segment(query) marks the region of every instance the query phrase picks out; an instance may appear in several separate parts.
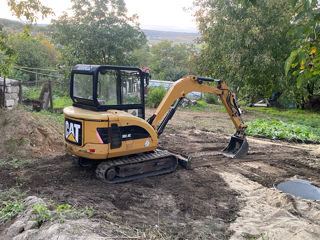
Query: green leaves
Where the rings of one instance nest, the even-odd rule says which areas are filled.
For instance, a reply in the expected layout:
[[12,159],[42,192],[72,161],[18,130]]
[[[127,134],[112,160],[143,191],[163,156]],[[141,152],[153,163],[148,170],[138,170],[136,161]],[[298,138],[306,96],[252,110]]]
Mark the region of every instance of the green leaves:
[[298,55],[301,50],[299,49],[292,51],[290,55],[285,62],[285,74],[287,75],[293,64],[293,63],[296,59]]
[[298,1],[299,0],[290,0],[291,5],[294,7],[295,7]]
[[150,66],[152,70],[153,76],[155,79],[164,80],[174,81],[191,72],[191,66],[190,62],[191,62],[190,58],[196,53],[195,47],[190,44],[185,44],[181,43],[175,44],[171,41],[165,40],[151,47],[150,52],[152,56],[150,58]]
[[54,15],[54,13],[52,9],[45,6],[41,4],[42,3],[38,0],[9,0],[8,2],[8,6],[9,6],[11,11],[19,18],[20,18],[24,17],[26,20],[30,22],[30,23],[37,22],[38,18],[38,14],[42,14],[42,19],[46,18],[49,15]]
[[287,88],[287,78],[283,70],[283,64],[293,48],[288,44],[291,40],[291,36],[287,36],[292,21],[293,9],[287,0],[250,1],[232,0],[198,0],[199,11],[195,14],[197,19],[202,38],[203,47],[197,60],[197,69],[200,75],[217,77],[227,80],[229,85],[234,89],[239,89],[242,96],[248,96],[250,102],[258,101],[264,98],[268,98],[275,92],[284,92]]
[[1,24],[0,27],[0,74],[6,76],[8,76],[9,72],[12,67],[14,63],[15,57],[15,52],[9,45],[8,37],[8,33],[4,30],[3,30]]
[[311,143],[320,143],[320,137],[314,132],[313,128],[299,124],[287,123],[280,121],[270,121],[262,119],[258,119],[258,120],[248,123],[248,127],[247,134],[253,136],[264,136],[273,139],[281,139],[291,141]]
[[4,201],[3,203],[2,201],[2,206],[0,210],[0,220],[4,222],[12,218],[18,214],[19,213],[25,210],[25,206],[21,203],[17,201]]
[[61,64],[65,65],[68,70],[74,65],[80,63],[92,64],[129,65],[132,58],[132,52],[146,43],[145,35],[141,32],[134,16],[128,17],[124,1],[114,0],[95,0],[91,1],[85,0],[73,0],[73,7],[72,5],[73,16],[64,15],[54,22],[55,32],[53,36],[57,44],[61,46],[62,57],[63,61]]

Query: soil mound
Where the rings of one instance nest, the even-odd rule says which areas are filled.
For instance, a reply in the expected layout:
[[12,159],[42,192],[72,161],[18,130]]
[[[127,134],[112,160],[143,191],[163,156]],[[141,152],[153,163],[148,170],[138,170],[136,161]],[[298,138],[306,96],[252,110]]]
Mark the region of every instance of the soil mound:
[[44,118],[35,115],[21,107],[10,110],[0,109],[0,130],[1,134],[0,141],[0,159],[13,158],[17,158],[18,157],[26,159],[39,158],[46,156],[55,156],[64,152],[62,137],[62,129],[60,129],[48,120]]

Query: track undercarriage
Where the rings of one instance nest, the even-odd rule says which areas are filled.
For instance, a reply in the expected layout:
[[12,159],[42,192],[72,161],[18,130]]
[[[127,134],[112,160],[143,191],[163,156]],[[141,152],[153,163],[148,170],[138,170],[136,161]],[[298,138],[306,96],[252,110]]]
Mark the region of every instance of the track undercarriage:
[[186,165],[184,156],[180,158],[176,155],[164,150],[157,149],[157,150],[150,152],[142,153],[129,156],[121,157],[116,158],[100,162],[97,166],[92,160],[84,159],[78,159],[78,164],[82,167],[86,168],[96,166],[96,176],[98,179],[108,183],[117,183],[130,181],[142,178],[164,174],[172,172],[177,168],[179,162],[185,162],[181,165]]

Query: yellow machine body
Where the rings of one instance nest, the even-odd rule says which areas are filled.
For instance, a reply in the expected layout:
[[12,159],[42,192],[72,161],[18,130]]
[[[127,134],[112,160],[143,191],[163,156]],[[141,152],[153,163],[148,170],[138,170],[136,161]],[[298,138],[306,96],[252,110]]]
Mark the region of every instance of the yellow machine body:
[[[64,109],[65,120],[71,123],[80,122],[81,127],[75,127],[74,124],[66,124],[65,129],[65,143],[67,151],[80,157],[91,159],[105,159],[129,155],[144,152],[152,151],[156,149],[158,144],[158,137],[152,126],[142,119],[120,110],[109,110],[105,112],[97,112],[76,107],[71,106]],[[117,135],[119,141],[118,146],[114,148],[111,146],[111,142],[103,141],[103,136],[99,133],[98,129],[104,129],[107,135],[112,138],[112,133],[111,126],[117,125],[119,132]],[[136,129],[140,129],[140,131],[145,133],[139,136],[134,135],[138,133],[132,132]]]

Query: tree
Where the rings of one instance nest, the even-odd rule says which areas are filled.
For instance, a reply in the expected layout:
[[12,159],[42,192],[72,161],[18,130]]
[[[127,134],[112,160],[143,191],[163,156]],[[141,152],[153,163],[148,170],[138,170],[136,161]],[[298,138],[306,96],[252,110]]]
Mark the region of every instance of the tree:
[[63,64],[69,69],[76,64],[82,63],[91,64],[111,64],[126,65],[130,64],[132,52],[146,43],[145,35],[140,31],[136,16],[128,17],[126,8],[123,0],[72,0],[73,4],[72,8],[73,16],[71,17],[65,14],[54,22],[55,33],[53,37],[57,43],[61,45],[62,59],[64,59]]
[[[15,58],[14,63],[19,66],[35,68],[49,68],[56,67],[58,58],[58,54],[53,45],[49,41],[48,39],[40,36],[36,37],[31,36],[24,33],[16,33],[14,34],[10,34],[8,38],[8,42],[10,47],[15,53]],[[20,79],[28,80],[35,79],[35,75],[32,73],[23,73],[17,70],[12,70],[10,73],[10,77],[16,77]]]
[[198,0],[194,2],[198,10],[195,15],[202,37],[200,40],[203,45],[197,61],[198,71],[203,75],[210,76],[227,80],[234,89],[240,89],[242,95],[247,95],[250,101],[258,100],[270,97],[272,93],[278,92],[283,93],[287,87],[287,79],[283,70],[282,64],[288,56],[291,50],[290,41],[286,35],[290,28],[291,24],[292,9],[287,0],[250,1],[224,0]]
[[[53,10],[41,4],[40,0],[8,0],[8,4],[13,14],[20,18],[24,17],[30,24],[37,21],[38,17],[38,14],[41,14],[43,19],[49,15],[53,14]],[[15,54],[13,50],[9,47],[8,42],[8,34],[0,25],[0,75],[7,76],[14,63]],[[26,25],[26,31],[29,31],[28,25]]]
[[290,33],[295,36],[295,40],[292,42],[295,49],[291,53],[285,64],[285,69],[287,75],[290,71],[294,77],[300,98],[302,107],[320,110],[320,65],[320,40],[319,36],[320,32],[320,9],[316,0],[292,0],[292,5],[296,7],[295,12],[293,28]]
[[156,78],[162,80],[172,80],[170,81],[176,80],[187,74],[191,72],[191,65],[190,60],[191,56],[195,54],[196,51],[194,46],[192,45],[180,43],[175,45],[172,41],[164,40],[155,45],[151,47],[150,51],[152,55],[150,62],[150,66],[153,74],[153,78]]
[[2,75],[7,76],[13,63],[14,63],[15,53],[13,49],[9,47],[8,42],[8,33],[4,30],[3,30],[1,24],[0,26],[0,75]]
[[54,13],[52,9],[45,6],[41,4],[42,3],[38,0],[8,0],[8,5],[10,9],[14,14],[16,16],[20,19],[23,18],[30,23],[37,22],[38,18],[38,15],[41,15],[43,19],[50,15],[53,15]]

